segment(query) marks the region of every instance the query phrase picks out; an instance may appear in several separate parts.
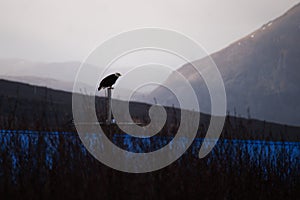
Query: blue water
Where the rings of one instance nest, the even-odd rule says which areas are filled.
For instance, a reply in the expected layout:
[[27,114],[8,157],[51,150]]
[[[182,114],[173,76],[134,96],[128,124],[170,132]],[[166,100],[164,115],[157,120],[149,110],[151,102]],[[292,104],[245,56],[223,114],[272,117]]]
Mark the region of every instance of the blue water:
[[[218,160],[227,161],[223,165],[232,166],[244,166],[246,161],[248,165],[256,166],[264,172],[270,169],[274,171],[285,168],[287,174],[294,172],[300,173],[300,142],[281,142],[271,141],[249,140],[234,140],[220,139],[210,154],[205,158],[207,163],[208,164]],[[59,148],[64,148],[65,144],[61,144],[60,141],[61,137],[67,138],[69,145],[79,146],[83,154],[87,155],[88,153],[84,146],[80,142],[76,133],[62,132],[49,132],[13,130],[0,130],[0,152],[8,152],[7,148],[15,147],[15,149],[9,152],[13,168],[16,169],[18,168],[21,153],[23,159],[29,159],[32,153],[39,153],[37,152],[30,152],[34,149],[37,151],[41,149],[46,152],[44,156],[46,163],[51,170],[52,167],[54,154],[57,154]],[[151,138],[136,138],[126,135],[115,134],[112,138],[112,142],[124,149],[128,151],[140,153],[158,149],[168,144],[173,139],[170,137],[155,136]],[[198,153],[204,139],[196,138],[184,156],[189,156],[196,160],[198,159]],[[77,156],[74,152],[70,151],[68,153],[71,159]],[[185,145],[186,141],[183,137],[178,145]],[[180,158],[177,162],[183,162]],[[38,162],[36,159],[31,162]],[[30,145],[35,147],[33,148]]]

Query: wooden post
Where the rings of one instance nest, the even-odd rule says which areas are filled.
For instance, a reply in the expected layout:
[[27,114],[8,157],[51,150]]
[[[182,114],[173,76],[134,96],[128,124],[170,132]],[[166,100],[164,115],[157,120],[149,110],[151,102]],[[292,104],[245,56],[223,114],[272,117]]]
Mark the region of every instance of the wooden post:
[[107,88],[108,94],[108,106],[107,113],[108,111],[107,116],[107,124],[110,125],[111,123],[112,118],[111,111],[112,107],[111,109],[112,104],[112,100],[111,93],[112,88],[110,87]]

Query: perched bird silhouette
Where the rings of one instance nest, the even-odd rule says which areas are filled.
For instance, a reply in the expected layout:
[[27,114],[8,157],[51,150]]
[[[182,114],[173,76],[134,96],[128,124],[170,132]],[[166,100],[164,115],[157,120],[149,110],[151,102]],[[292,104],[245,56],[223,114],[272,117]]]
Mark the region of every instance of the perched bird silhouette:
[[116,74],[112,74],[104,78],[100,83],[99,88],[98,86],[98,91],[99,91],[103,88],[113,87],[111,86],[114,85],[117,80],[121,75],[120,73],[114,73]]

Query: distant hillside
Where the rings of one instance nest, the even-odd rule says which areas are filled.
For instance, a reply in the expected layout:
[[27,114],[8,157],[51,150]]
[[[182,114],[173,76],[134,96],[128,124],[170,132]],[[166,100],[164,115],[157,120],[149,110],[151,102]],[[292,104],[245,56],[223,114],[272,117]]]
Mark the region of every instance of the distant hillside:
[[55,89],[66,91],[72,91],[73,87],[73,82],[60,81],[56,79],[42,77],[28,76],[6,76],[2,75],[0,78],[6,80],[18,82],[28,84]]
[[49,63],[41,62],[34,62],[26,60],[20,59],[1,59],[0,62],[1,69],[0,74],[0,78],[1,76],[12,77],[37,77],[41,79],[43,78],[48,79],[54,79],[59,81],[68,82],[73,82],[81,63],[79,62],[60,62],[62,63],[56,62]]
[[[0,80],[0,129],[29,130],[71,131],[76,131],[72,119],[72,94],[68,92],[55,90],[21,83],[8,81],[4,80]],[[229,138],[248,139],[281,140],[300,141],[300,128],[250,119],[246,119],[235,117],[227,117],[225,125],[223,130],[222,137]],[[149,123],[149,118],[148,113],[150,106],[149,104],[130,102],[130,111],[134,121]],[[166,107],[168,118],[162,134],[175,134],[180,121],[180,110],[170,107]],[[101,97],[96,97],[96,107],[98,119],[104,121],[106,118],[106,99]],[[209,116],[202,114],[198,132],[198,137],[204,136],[209,123]]]
[[[217,65],[224,81],[227,95],[228,110],[231,115],[237,114],[245,117],[249,115],[254,118],[285,124],[300,125],[300,39],[300,3],[282,16],[266,24],[259,29],[224,49],[211,55],[212,58]],[[210,101],[208,92],[203,79],[199,75],[195,75],[195,71],[189,63],[178,70],[181,73],[191,82],[193,87],[196,92],[202,107],[202,111],[210,113]],[[156,97],[166,104],[170,105],[175,101],[174,97],[166,95],[164,90],[161,86],[151,94]],[[205,58],[192,63],[196,66],[203,67],[209,58]],[[176,80],[171,75],[166,82],[166,84],[176,84]]]
[[[76,75],[78,71],[81,64],[80,62],[64,62],[58,63],[32,62],[27,60],[17,59],[0,59],[0,79],[18,82],[59,90],[65,91],[72,92],[74,83],[76,79]],[[124,87],[120,86],[117,94],[117,98],[121,98],[126,94],[131,93],[131,90]],[[144,94],[136,91],[132,97],[135,100],[146,101]],[[89,85],[85,83],[81,83],[87,90],[91,90],[94,86]],[[97,71],[96,66],[92,65],[86,65],[93,71]],[[104,96],[105,95],[104,91],[97,94],[100,96]],[[99,83],[101,77],[99,73]]]

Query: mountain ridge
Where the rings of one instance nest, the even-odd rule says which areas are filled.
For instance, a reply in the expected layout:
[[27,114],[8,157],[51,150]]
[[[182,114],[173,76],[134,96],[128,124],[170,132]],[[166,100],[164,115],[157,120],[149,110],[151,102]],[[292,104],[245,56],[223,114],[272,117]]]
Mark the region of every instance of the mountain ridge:
[[[238,113],[242,116],[246,116],[250,113],[254,118],[280,123],[295,125],[299,125],[300,121],[300,104],[300,90],[298,86],[300,78],[300,57],[300,4],[297,4],[283,15],[267,23],[257,30],[231,44],[227,47],[215,53],[208,57],[188,63],[177,70],[188,79],[198,96],[198,100],[202,102],[202,108],[206,113],[210,113],[210,99],[208,91],[204,81],[202,77],[196,73],[192,66],[201,67],[206,66],[210,58],[215,62],[223,78],[227,95],[227,103],[228,112]],[[163,101],[163,103],[169,105],[174,101],[174,97],[164,95],[164,90],[159,87],[152,94]],[[171,75],[164,84],[176,84]]]

